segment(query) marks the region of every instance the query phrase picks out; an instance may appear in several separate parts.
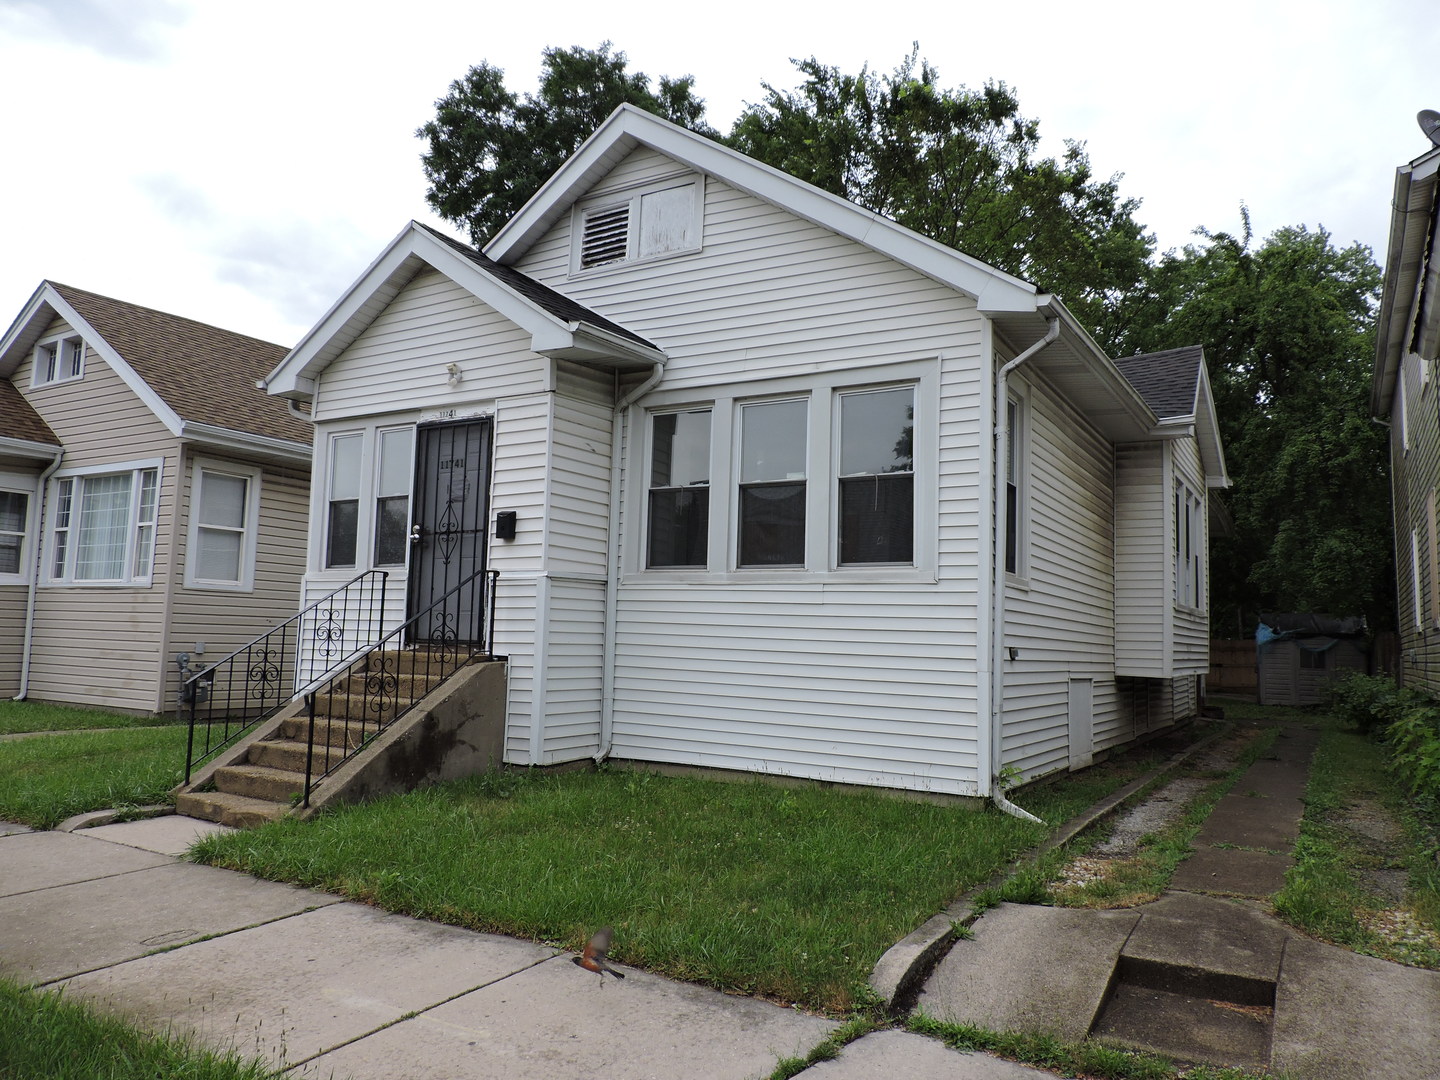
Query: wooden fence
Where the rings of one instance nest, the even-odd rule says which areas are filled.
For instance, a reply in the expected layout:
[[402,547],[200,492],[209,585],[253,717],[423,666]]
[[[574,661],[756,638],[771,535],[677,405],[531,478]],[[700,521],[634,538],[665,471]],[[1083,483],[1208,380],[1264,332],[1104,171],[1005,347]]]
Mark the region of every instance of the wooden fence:
[[1210,639],[1211,668],[1206,683],[1206,693],[1217,694],[1255,695],[1258,691],[1256,642],[1252,639],[1240,640]]

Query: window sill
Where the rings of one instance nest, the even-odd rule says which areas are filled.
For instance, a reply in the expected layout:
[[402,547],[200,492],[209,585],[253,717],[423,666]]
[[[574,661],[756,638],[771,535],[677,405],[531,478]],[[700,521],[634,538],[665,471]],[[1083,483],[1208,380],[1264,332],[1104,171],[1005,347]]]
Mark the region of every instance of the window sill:
[[254,593],[254,586],[252,582],[195,581],[186,580],[183,587],[188,591],[205,592],[244,593]]
[[103,589],[107,590],[128,589],[138,590],[151,588],[153,583],[151,579],[128,581],[46,581],[41,583],[40,588],[69,589]]
[[655,568],[622,575],[621,585],[654,587],[668,585],[733,586],[800,585],[816,586],[835,585],[871,585],[880,586],[897,584],[936,585],[939,579],[933,570],[910,568],[850,568],[811,572],[798,568],[768,570],[751,569],[714,572],[698,569],[665,569]]

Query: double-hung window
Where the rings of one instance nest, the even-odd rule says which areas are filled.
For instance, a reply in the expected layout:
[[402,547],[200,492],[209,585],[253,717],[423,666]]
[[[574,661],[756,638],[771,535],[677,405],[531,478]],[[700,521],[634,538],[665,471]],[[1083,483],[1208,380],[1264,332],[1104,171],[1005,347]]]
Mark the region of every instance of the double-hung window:
[[378,463],[376,468],[374,564],[378,566],[404,565],[406,559],[413,467],[414,429],[406,428],[381,430],[378,434]]
[[413,476],[415,432],[413,425],[336,433],[328,440],[328,461],[326,467],[324,569],[357,568],[362,557],[370,559],[369,566],[403,566],[407,558]]
[[1006,435],[1005,446],[1004,563],[1007,573],[1019,574],[1023,573],[1024,557],[1023,531],[1025,527],[1024,515],[1025,439],[1024,407],[1023,400],[1017,397],[1011,397],[1006,401],[1005,424]]
[[355,567],[357,558],[363,436],[357,432],[332,436],[329,447],[328,502],[325,567]]
[[651,452],[648,509],[647,567],[656,568],[705,567],[708,553],[711,409],[654,414],[651,423]]
[[876,563],[912,564],[913,558],[914,504],[914,387],[839,393],[838,564],[845,565]]
[[83,376],[84,346],[83,341],[77,334],[45,340],[36,345],[32,385],[39,386],[78,379]]
[[49,579],[56,583],[149,583],[154,557],[160,468],[158,462],[120,471],[86,470],[54,479],[50,534]]
[[28,580],[29,571],[27,554],[31,497],[30,492],[0,488],[0,584],[10,584],[23,583]]
[[1205,587],[1203,575],[1204,536],[1203,503],[1186,485],[1177,482],[1175,488],[1175,543],[1176,605],[1197,610],[1203,606]]
[[745,404],[741,407],[738,550],[740,567],[804,566],[805,560],[808,428],[809,398],[792,399]]
[[195,465],[185,585],[192,587],[248,590],[253,587],[253,579],[261,471],[227,464],[197,461]]

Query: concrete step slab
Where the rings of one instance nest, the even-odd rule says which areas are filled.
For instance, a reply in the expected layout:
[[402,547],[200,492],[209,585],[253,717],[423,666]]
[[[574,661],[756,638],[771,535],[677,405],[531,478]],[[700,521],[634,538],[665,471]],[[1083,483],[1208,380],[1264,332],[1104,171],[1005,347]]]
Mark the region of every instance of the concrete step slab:
[[1262,1067],[1268,1064],[1272,1011],[1268,1006],[1244,1006],[1119,982],[1107,1001],[1092,1035],[1100,1041],[1128,1049],[1160,1054],[1184,1062],[1239,1067]]
[[771,1074],[780,1058],[804,1055],[836,1028],[835,1022],[752,998],[739,997],[627,968],[624,981],[597,976],[578,968],[562,955],[470,993],[309,1062],[302,1074],[308,1077],[343,1076],[356,1080],[549,1080],[556,1077],[604,1077],[608,1080],[637,1080],[655,1077],[704,1077],[708,1080],[742,1080]]
[[169,859],[158,854],[122,847],[74,833],[48,832],[30,832],[6,836],[0,844],[0,896],[32,892],[76,882],[106,878],[168,863]]
[[897,1080],[913,1078],[932,1080],[1054,1080],[1055,1074],[985,1054],[951,1049],[935,1039],[905,1031],[887,1030],[872,1033],[846,1045],[837,1058],[819,1063],[796,1074],[804,1080]]
[[225,792],[210,791],[181,793],[176,796],[177,814],[215,822],[236,828],[250,828],[285,817],[290,811],[290,805]]
[[[38,984],[137,959],[155,951],[335,903],[338,898],[287,885],[263,881],[216,868],[177,862],[166,857],[159,866],[0,898],[0,971],[11,977]],[[149,854],[94,839],[88,843],[122,853]]]
[[1289,942],[1277,991],[1271,1068],[1296,1080],[1431,1080],[1440,1074],[1440,972],[1407,967],[1296,936]]
[[1258,898],[1274,895],[1284,886],[1286,873],[1295,864],[1292,856],[1245,850],[1208,847],[1202,847],[1178,866],[1169,887],[1176,890]]
[[305,772],[308,754],[307,742],[300,740],[277,740],[259,740],[251,745],[248,751],[248,762],[254,764],[301,773]]
[[958,941],[932,974],[919,997],[916,1008],[937,1019],[1001,1030],[1044,1031],[1067,1041],[1079,1041],[1087,1035],[1101,1005],[1121,948],[1141,917],[1138,911],[1091,911],[1001,903],[974,922],[974,939]]
[[[1121,956],[1175,969],[1184,969],[1264,983],[1273,987],[1277,980],[1289,932],[1256,909],[1237,902],[1184,893],[1174,893],[1134,910],[1141,915],[1138,924],[1124,945]],[[1196,990],[1215,997],[1218,987],[1193,983]]]
[[220,792],[278,803],[288,808],[305,789],[305,774],[251,763],[218,768],[214,775],[214,783]]
[[232,832],[232,828],[210,821],[172,814],[147,819],[103,825],[85,830],[85,836],[171,856],[182,856],[197,840],[210,835]]

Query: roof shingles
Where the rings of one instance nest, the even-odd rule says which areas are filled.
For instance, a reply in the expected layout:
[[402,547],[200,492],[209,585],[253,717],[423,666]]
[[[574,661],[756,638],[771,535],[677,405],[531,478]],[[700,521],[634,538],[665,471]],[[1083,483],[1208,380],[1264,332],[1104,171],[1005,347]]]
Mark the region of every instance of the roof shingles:
[[308,444],[312,437],[311,425],[292,416],[283,400],[269,396],[256,385],[289,351],[283,346],[50,281],[52,287],[182,420],[283,440]]
[[1139,354],[1117,359],[1115,364],[1161,420],[1195,415],[1203,362],[1203,350],[1199,345],[1145,354]]

